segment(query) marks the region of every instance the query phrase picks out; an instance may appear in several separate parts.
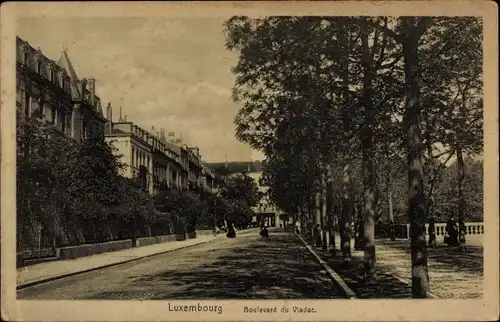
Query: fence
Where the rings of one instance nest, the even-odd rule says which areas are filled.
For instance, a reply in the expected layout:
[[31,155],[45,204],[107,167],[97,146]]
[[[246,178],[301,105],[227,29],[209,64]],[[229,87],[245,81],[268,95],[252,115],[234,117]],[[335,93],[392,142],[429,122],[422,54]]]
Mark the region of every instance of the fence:
[[[466,235],[484,235],[484,226],[483,222],[465,222],[466,232],[465,230]],[[394,227],[395,233],[395,237],[398,238],[409,239],[410,235],[410,224],[395,224]],[[376,238],[389,238],[389,224],[381,224],[376,226],[376,230],[375,232]],[[436,232],[436,236],[439,237],[446,235],[446,223],[436,223],[435,226]],[[426,233],[427,234],[429,225],[425,224]]]
[[[484,235],[484,226],[483,222],[465,222],[466,232],[465,230],[466,235]],[[394,224],[394,230],[395,238],[404,239],[409,239],[410,235],[410,224]],[[389,224],[383,223],[385,224],[377,224],[375,227],[375,238],[390,238]],[[436,236],[439,237],[446,235],[446,223],[436,223],[435,226],[436,232]],[[286,231],[292,232],[295,230],[295,226],[291,225],[287,225]],[[425,224],[426,233],[427,233],[429,225]],[[352,237],[355,233],[353,226]]]
[[[484,235],[484,227],[483,222],[467,222],[469,223],[465,223],[466,231],[466,235]],[[444,236],[446,233],[446,223],[437,223],[435,224],[436,232],[436,236]],[[426,231],[428,231],[428,224],[426,224]],[[408,227],[408,232],[409,230],[409,225],[407,225]]]

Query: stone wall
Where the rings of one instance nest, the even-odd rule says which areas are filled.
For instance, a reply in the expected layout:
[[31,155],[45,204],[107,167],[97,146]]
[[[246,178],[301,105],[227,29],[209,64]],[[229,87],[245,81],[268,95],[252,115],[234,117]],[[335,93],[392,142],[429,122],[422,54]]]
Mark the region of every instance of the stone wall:
[[62,260],[88,256],[98,254],[120,250],[132,248],[132,242],[131,238],[126,240],[114,241],[104,243],[92,244],[88,244],[76,246],[64,247],[57,249],[57,257]]

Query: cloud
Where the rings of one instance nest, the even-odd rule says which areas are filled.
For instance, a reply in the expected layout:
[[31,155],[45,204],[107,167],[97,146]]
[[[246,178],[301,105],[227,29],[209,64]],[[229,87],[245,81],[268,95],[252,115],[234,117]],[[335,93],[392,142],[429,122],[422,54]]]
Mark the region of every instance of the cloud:
[[250,160],[254,151],[248,146],[235,140],[233,120],[239,106],[232,101],[231,94],[234,78],[230,70],[236,64],[237,54],[225,50],[222,29],[224,19],[216,18],[102,18],[53,18],[47,17],[34,19],[30,18],[19,21],[18,34],[35,47],[41,47],[45,55],[57,61],[64,43],[69,46],[69,54],[79,76],[96,78],[96,89],[103,102],[112,102],[116,120],[120,104],[129,120],[149,130],[153,126],[180,133],[189,144],[198,144],[205,160],[222,161],[227,156],[229,160]]

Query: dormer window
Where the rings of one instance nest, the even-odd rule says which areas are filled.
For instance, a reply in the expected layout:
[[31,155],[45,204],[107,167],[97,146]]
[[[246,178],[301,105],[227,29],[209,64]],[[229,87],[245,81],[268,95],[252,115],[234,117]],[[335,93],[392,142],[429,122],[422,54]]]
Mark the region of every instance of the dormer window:
[[38,59],[37,62],[37,71],[40,75],[42,72],[42,63],[41,59]]
[[25,52],[27,51],[23,52],[23,61],[24,65],[28,65],[28,63],[29,57],[27,52]]

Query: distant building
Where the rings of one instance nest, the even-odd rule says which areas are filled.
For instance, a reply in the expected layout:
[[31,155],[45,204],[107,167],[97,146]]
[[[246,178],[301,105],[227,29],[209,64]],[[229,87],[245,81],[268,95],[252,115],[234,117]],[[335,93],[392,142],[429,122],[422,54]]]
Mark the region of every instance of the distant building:
[[114,153],[120,156],[120,161],[124,166],[121,171],[121,175],[127,178],[135,179],[140,181],[143,188],[151,194],[154,194],[153,152],[153,148],[148,141],[148,132],[141,128],[131,122],[112,122],[112,108],[109,104],[107,108],[108,120],[109,122],[106,128],[105,141],[114,148]]
[[188,174],[189,186],[202,186],[202,173],[203,167],[200,156],[199,148],[195,147],[187,147],[189,160],[188,168],[189,170]]
[[207,164],[214,170],[214,172],[220,175],[231,175],[239,173],[245,173],[249,176],[254,179],[262,196],[257,206],[252,208],[252,209],[255,214],[252,219],[252,223],[260,225],[264,224],[273,227],[279,227],[280,223],[279,216],[284,213],[271,202],[267,193],[268,187],[262,184],[260,180],[264,169],[261,161],[232,161],[230,162],[225,162],[211,163]]
[[180,148],[166,139],[164,130],[162,130],[156,135],[150,135],[147,140],[153,149],[153,187],[154,193],[158,193],[163,185],[176,190],[181,189],[181,174],[183,170],[180,161]]
[[273,204],[270,199],[268,193],[269,188],[261,183],[261,178],[264,171],[259,171],[257,172],[247,172],[247,175],[254,179],[258,186],[259,191],[262,195],[258,205],[252,209],[255,214],[253,218],[252,217],[252,222],[256,223],[259,225],[265,225],[271,227],[280,227],[280,217],[283,213],[280,209]]
[[28,42],[16,37],[16,87],[17,93],[16,104],[23,112],[24,117],[37,113],[49,123],[58,128],[69,137],[79,140],[90,138],[103,138],[105,119],[102,114],[100,98],[96,95],[94,79],[79,79],[65,50],[62,54],[57,63],[43,55],[41,49],[34,49]]
[[261,161],[232,161],[230,162],[213,162],[208,164],[216,173],[221,174],[226,174],[246,172],[259,172],[263,171],[263,166]]
[[[198,148],[191,149],[168,140],[163,129],[157,133],[153,133],[142,128],[131,122],[125,121],[120,118],[117,122],[113,122],[112,106],[108,103],[107,110],[107,116],[108,122],[106,126],[105,141],[114,148],[116,154],[121,156],[121,161],[125,166],[120,174],[126,177],[138,180],[142,183],[145,190],[152,194],[156,194],[163,188],[182,190],[189,190],[189,184],[205,187],[208,191],[212,191],[213,173],[210,168],[205,169],[200,157]],[[208,184],[203,185],[205,179]]]
[[202,163],[202,171],[201,184],[204,188],[204,189],[213,193],[217,192],[216,191],[215,182],[215,173],[213,169],[205,163]]

